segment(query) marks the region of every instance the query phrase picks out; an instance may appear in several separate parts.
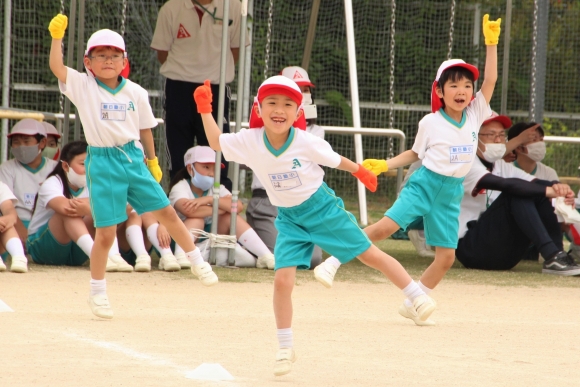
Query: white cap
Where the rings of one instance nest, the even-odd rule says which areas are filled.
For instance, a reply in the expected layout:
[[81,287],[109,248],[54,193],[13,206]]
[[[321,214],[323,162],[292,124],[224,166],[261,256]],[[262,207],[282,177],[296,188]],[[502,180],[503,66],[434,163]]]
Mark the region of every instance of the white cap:
[[479,72],[476,66],[471,65],[460,59],[451,59],[443,62],[442,63],[439,68],[436,76],[435,81],[438,81],[443,72],[447,69],[453,67],[462,67],[472,72],[474,76],[474,80],[477,80],[479,76]]
[[[196,162],[203,163],[216,163],[216,152],[208,146],[196,146],[191,148],[185,153],[184,158],[184,165],[192,164]],[[225,167],[222,162],[221,167],[223,168]]]
[[61,138],[61,134],[58,131],[55,126],[47,122],[44,121],[40,123],[45,127],[46,133],[48,135],[52,135],[56,137],[57,138]]
[[293,80],[300,86],[307,86],[314,87],[310,80],[307,71],[302,68],[298,66],[292,66],[282,69],[281,75]]
[[47,136],[46,130],[42,123],[33,119],[25,118],[16,123],[12,128],[10,132],[6,137],[10,137],[17,134],[33,136],[39,134],[45,137]]
[[276,94],[284,95],[292,99],[299,107],[302,103],[302,93],[296,83],[284,76],[278,75],[269,78],[262,83],[258,90],[257,97],[256,95],[257,102],[261,103],[265,97]]
[[126,54],[125,44],[124,40],[122,36],[116,32],[108,29],[99,30],[92,34],[87,43],[87,47],[85,55],[88,55],[91,50],[96,47],[103,46],[109,46],[117,48],[124,52]]

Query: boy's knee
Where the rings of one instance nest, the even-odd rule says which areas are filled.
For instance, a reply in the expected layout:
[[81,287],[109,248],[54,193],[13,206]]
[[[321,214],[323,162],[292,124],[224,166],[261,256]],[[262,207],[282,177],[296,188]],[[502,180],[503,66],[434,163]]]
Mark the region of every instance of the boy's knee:
[[452,251],[436,252],[435,261],[439,266],[447,270],[451,268],[455,260],[455,252],[453,249]]
[[284,271],[280,269],[276,271],[274,282],[275,291],[287,291],[292,289],[294,285],[294,276],[289,272]]

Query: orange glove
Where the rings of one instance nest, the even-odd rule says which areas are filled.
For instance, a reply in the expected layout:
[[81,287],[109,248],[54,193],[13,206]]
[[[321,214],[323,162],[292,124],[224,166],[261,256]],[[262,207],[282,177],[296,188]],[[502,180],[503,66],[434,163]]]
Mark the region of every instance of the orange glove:
[[193,96],[197,106],[197,113],[212,113],[212,93],[209,80],[206,80],[203,86],[199,86],[194,92]]
[[368,189],[372,192],[375,192],[377,187],[377,176],[372,172],[363,167],[362,165],[358,164],[359,168],[357,172],[351,174],[362,182],[365,186]]

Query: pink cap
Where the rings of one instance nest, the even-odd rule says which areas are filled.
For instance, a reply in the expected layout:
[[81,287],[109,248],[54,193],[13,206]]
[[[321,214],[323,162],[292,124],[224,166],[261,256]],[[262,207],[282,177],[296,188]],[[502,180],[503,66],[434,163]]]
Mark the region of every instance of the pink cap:
[[296,82],[300,86],[306,86],[315,87],[314,85],[310,80],[307,71],[302,68],[298,66],[291,66],[283,69],[280,74]]
[[91,50],[96,47],[103,46],[109,46],[117,48],[122,51],[126,54],[125,44],[123,39],[121,35],[114,31],[107,29],[99,30],[92,34],[87,43],[87,47],[85,55],[88,55]]
[[[192,164],[196,162],[203,163],[216,163],[216,152],[208,146],[196,146],[191,148],[185,153],[184,158],[184,165]],[[222,162],[221,167],[222,168],[226,167]]]
[[17,122],[12,128],[10,132],[6,137],[10,137],[18,134],[32,136],[39,134],[45,137],[47,136],[46,130],[42,123],[33,119],[26,118]]
[[444,71],[452,67],[461,67],[466,69],[472,72],[474,76],[474,80],[477,80],[479,76],[479,71],[476,67],[467,63],[460,59],[451,59],[443,62],[440,66],[437,73],[435,80],[432,85],[431,102],[431,106],[432,112],[438,111],[443,105],[441,101],[436,92],[436,87],[441,76]]
[[302,93],[296,83],[285,76],[277,75],[269,78],[262,83],[258,90],[257,100],[260,104],[265,97],[278,94],[286,96],[292,99],[299,107],[302,103]]
[[47,135],[52,135],[56,137],[57,138],[61,138],[61,136],[55,126],[47,122],[44,121],[40,123],[44,126]]
[[494,111],[492,111],[491,117],[484,121],[482,125],[485,125],[491,122],[495,121],[499,122],[506,130],[512,126],[512,122],[510,118],[506,116],[502,115],[500,115]]

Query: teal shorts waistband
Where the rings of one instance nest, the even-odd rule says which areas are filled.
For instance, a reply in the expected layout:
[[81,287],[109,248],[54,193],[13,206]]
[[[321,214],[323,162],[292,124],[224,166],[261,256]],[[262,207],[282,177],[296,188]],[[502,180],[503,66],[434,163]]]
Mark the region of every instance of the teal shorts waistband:
[[454,185],[463,183],[465,177],[459,177],[461,178],[456,177],[443,175],[432,171],[427,168],[423,166],[421,166],[419,170],[417,172],[421,171],[421,173],[426,175],[427,178],[436,180],[444,184],[452,184]]
[[117,155],[120,150],[127,152],[138,150],[138,149],[135,145],[135,141],[131,141],[125,144],[113,147],[97,147],[89,145],[87,148],[87,152],[93,155],[105,155],[103,156]]
[[298,215],[312,210],[312,208],[323,201],[330,194],[335,196],[334,192],[323,181],[321,185],[313,195],[306,200],[300,204],[292,207],[278,207],[278,210],[284,214],[291,215]]

